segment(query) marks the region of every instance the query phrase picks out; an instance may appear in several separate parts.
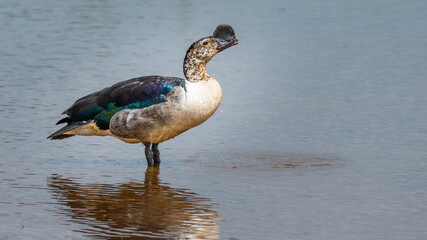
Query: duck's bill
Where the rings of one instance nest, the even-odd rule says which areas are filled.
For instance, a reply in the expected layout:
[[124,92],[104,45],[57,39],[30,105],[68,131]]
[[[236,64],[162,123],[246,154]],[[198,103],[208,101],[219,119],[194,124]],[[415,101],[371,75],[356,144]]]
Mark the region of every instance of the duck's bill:
[[217,49],[219,53],[220,52],[230,47],[238,44],[238,39],[233,38],[235,39],[228,40],[217,38],[216,40],[218,44],[218,45]]

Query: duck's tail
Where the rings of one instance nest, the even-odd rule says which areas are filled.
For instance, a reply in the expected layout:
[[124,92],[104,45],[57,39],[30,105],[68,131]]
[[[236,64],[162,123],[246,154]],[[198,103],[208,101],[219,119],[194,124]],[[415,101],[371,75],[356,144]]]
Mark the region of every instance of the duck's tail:
[[64,121],[64,119],[60,120],[57,124],[63,123],[67,122],[68,124],[62,128],[52,134],[47,137],[47,139],[54,140],[58,140],[74,136],[75,135],[74,133],[70,133],[70,131],[88,124],[91,122],[84,123],[80,122],[70,122],[66,121],[68,120],[66,117]]

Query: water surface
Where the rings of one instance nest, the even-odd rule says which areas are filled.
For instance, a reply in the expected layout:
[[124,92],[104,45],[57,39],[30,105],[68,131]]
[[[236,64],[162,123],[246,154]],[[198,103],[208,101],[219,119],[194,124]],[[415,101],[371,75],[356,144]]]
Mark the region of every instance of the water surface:
[[[171,239],[425,239],[427,235],[427,80],[427,3],[421,0],[407,1],[272,1],[268,3],[240,1],[215,1],[199,3],[188,1],[136,1],[122,2],[93,0],[89,1],[11,1],[0,3],[1,48],[0,69],[0,239]],[[147,168],[142,146],[126,144],[108,137],[75,137],[60,141],[49,141],[44,138],[57,129],[54,123],[61,117],[60,113],[80,97],[120,81],[139,76],[156,74],[182,77],[182,61],[186,50],[193,41],[208,35],[221,23],[232,24],[240,44],[217,55],[208,65],[207,71],[220,82],[224,93],[223,103],[216,114],[204,124],[160,145],[163,162],[160,169]]]

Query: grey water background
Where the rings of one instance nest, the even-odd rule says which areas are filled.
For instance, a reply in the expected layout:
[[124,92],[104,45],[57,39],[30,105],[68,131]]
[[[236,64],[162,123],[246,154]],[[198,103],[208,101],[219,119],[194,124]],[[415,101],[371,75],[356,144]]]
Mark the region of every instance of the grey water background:
[[[427,239],[427,2],[423,0],[399,1],[291,1],[67,1],[24,1],[0,1],[0,239],[119,239],[123,238],[240,239]],[[199,38],[211,35],[217,24],[230,23],[235,29],[239,44],[217,55],[208,65],[207,71],[221,83],[224,95],[223,102],[216,114],[204,124],[160,145],[163,162],[159,170],[146,168],[142,145],[129,145],[109,137],[75,137],[60,141],[49,141],[45,138],[59,127],[54,125],[62,112],[78,98],[120,81],[139,76],[156,74],[182,77],[182,60],[189,45]]]

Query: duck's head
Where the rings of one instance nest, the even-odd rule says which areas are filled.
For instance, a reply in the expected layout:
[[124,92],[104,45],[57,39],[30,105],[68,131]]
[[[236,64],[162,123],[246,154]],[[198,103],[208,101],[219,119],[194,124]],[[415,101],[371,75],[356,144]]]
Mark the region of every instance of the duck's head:
[[233,28],[229,25],[224,24],[217,26],[212,36],[205,37],[200,39],[192,44],[188,50],[186,54],[191,53],[195,58],[206,61],[206,64],[214,56],[218,53],[234,45],[238,44],[238,40],[236,39],[235,34]]
[[205,65],[218,53],[234,45],[238,44],[238,40],[236,39],[235,34],[233,29],[230,25],[222,24],[223,25],[218,25],[213,34],[213,36],[204,37],[193,43],[187,51],[186,56],[184,62],[184,73],[187,78],[195,74],[201,75],[205,70]]
[[238,39],[236,39],[235,34],[233,28],[229,25],[224,24],[217,26],[217,27],[214,32],[212,37],[214,38],[217,44],[216,51],[220,52],[234,45],[238,44]]

